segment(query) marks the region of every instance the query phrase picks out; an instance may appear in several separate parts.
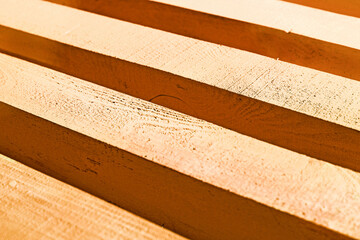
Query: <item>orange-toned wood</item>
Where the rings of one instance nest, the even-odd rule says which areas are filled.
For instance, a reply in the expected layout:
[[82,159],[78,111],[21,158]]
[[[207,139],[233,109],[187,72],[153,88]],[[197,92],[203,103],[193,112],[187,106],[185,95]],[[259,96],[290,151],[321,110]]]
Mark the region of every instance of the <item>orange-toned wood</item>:
[[[5,2],[0,12],[1,23],[9,27],[1,26],[0,49],[95,83],[186,113],[267,142],[359,171],[360,151],[358,147],[360,140],[360,122],[359,118],[360,104],[360,83],[356,81],[328,74],[239,50],[144,27],[42,1],[33,0]],[[15,18],[10,17],[17,11],[23,12]]]
[[[199,0],[195,1],[187,0],[158,0],[154,1],[142,0],[123,1],[113,0],[100,1],[94,0],[50,0],[50,1],[102,14],[138,24],[171,32],[253,52],[299,65],[355,79],[360,80],[360,69],[358,65],[360,59],[360,19],[336,14],[277,0],[225,0]],[[294,0],[305,4],[316,5],[320,4],[339,11],[349,11],[359,14],[359,0],[318,0],[300,1]]]
[[0,151],[33,167],[117,204],[140,215],[191,238],[204,239],[271,239],[275,236],[279,239],[346,239],[359,237],[360,209],[360,173],[349,170],[266,143],[133,97],[8,56],[1,54],[0,109]]
[[82,191],[21,164],[3,155],[0,155],[0,238],[13,240],[32,239],[36,240],[41,239],[70,239],[74,240],[81,239],[172,239],[185,239],[177,235],[150,222],[102,200]]
[[340,0],[342,1],[334,0],[282,0],[289,2],[298,4],[309,7],[321,9],[327,11],[356,17],[360,18],[360,1],[356,0]]

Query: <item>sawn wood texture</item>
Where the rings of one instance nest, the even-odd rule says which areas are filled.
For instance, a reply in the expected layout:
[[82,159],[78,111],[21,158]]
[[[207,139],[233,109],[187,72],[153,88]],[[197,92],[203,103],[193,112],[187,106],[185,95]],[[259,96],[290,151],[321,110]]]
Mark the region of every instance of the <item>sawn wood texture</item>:
[[38,240],[56,239],[87,240],[101,239],[105,240],[116,239],[142,239],[140,240],[158,239],[179,240],[183,238],[173,233],[150,222],[109,203],[35,170],[24,165],[3,155],[0,155],[0,239],[17,240],[31,239]]
[[357,65],[360,61],[360,18],[351,17],[291,3],[293,1],[301,4],[345,11],[356,16],[360,14],[360,3],[356,0],[307,0],[303,1],[293,0],[288,1],[272,0],[216,0],[157,0],[153,1],[143,0],[122,1],[116,0],[99,1],[95,0],[48,0],[50,1],[86,10],[142,25],[170,32],[232,47],[260,54],[284,61],[355,79],[360,80],[360,69]]
[[[0,49],[13,55],[21,57],[84,79],[179,111],[276,145],[358,171],[360,158],[360,100],[360,85],[357,81],[333,75],[240,50],[117,20],[43,1],[33,0],[19,0],[9,1],[1,0],[0,19]],[[354,31],[352,39],[340,35],[329,34],[331,41],[357,48],[358,32]],[[358,21],[351,19],[349,24],[355,29]],[[11,17],[13,12],[20,12],[16,17]],[[349,27],[344,23],[344,28]],[[351,67],[355,70],[360,68]]]
[[2,54],[0,58],[0,152],[61,180],[85,190],[190,238],[203,239],[298,239],[347,239],[360,237],[360,173],[340,167],[281,148],[215,125],[168,109],[46,68]]

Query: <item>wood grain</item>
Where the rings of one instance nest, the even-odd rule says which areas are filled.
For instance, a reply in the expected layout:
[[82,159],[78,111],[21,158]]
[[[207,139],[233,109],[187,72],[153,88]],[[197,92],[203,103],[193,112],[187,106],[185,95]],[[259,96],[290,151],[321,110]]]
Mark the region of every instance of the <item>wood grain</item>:
[[[45,2],[35,0],[25,1],[18,0],[4,3],[4,8],[0,12],[0,21],[8,27],[1,26],[0,49],[61,71],[93,82],[191,115],[273,144],[358,171],[360,158],[360,101],[360,86],[359,82],[286,63],[243,51],[168,33]],[[15,10],[24,12],[14,19],[10,17]]]
[[[253,52],[299,65],[355,79],[360,80],[360,69],[357,65],[360,61],[360,30],[360,19],[336,14],[276,0],[227,0],[224,4],[224,0],[158,0],[154,1],[140,0],[127,1],[109,0],[104,1],[90,0],[51,0],[49,1],[86,10],[142,25],[178,34]],[[351,9],[359,15],[359,3],[355,0],[338,1],[334,0],[297,1],[305,4],[316,5],[320,2],[329,7],[335,2],[337,6],[344,5],[336,10]]]
[[344,239],[360,237],[360,174],[355,172],[266,143],[139,99],[5,55],[1,55],[0,108],[0,151],[35,168],[96,195],[113,202],[120,206],[190,238],[203,239],[269,239],[274,236],[278,239]]
[[177,235],[150,222],[80,190],[48,176],[28,167],[5,156],[0,154],[0,238],[16,240],[27,239],[73,239],[73,240],[84,239],[185,239]]

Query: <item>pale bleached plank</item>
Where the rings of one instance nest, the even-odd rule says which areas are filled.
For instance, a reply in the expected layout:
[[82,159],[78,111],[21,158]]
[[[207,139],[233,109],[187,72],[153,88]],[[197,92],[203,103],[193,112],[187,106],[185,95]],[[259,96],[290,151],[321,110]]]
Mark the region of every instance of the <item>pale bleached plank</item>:
[[274,239],[327,239],[360,238],[360,174],[355,172],[266,143],[136,98],[5,55],[1,55],[0,122],[0,151],[40,170],[104,198],[190,238],[205,239]]
[[[50,1],[67,5],[147,26],[228,46],[246,50],[300,65],[360,80],[360,70],[358,66],[360,59],[360,30],[360,19],[327,12],[278,0],[200,0],[196,1],[186,0],[165,0],[145,1],[141,0],[127,1],[108,0],[100,2],[96,0],[50,0]],[[326,0],[326,2],[337,2],[337,5],[344,5],[355,13],[359,8],[359,3],[350,4],[353,0],[338,1],[334,0]],[[315,0],[312,4],[318,5],[319,1]],[[331,7],[332,3],[328,3],[327,7]],[[342,11],[341,7],[336,10]],[[305,3],[310,1],[299,1]]]
[[[151,101],[217,124],[270,143],[355,170],[359,170],[360,152],[359,146],[360,138],[360,86],[359,82],[286,63],[243,51],[164,32],[50,3],[36,0],[3,1],[0,17],[1,23],[7,26],[1,28],[0,48],[12,53],[79,77],[143,99]],[[11,17],[15,11],[23,12],[15,18]]]
[[86,239],[184,239],[177,235],[148,221],[126,211],[118,207],[28,167],[5,156],[0,154],[0,238],[12,240],[20,239],[32,239],[36,240],[41,239],[67,239],[71,240]]

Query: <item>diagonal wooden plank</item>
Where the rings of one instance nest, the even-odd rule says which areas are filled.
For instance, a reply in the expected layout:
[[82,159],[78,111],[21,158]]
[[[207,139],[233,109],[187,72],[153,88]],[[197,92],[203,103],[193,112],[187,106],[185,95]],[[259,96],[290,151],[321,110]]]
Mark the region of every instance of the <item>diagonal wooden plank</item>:
[[0,151],[33,167],[115,203],[140,215],[191,238],[204,239],[266,239],[270,238],[285,239],[346,239],[359,237],[360,185],[360,173],[355,172],[272,145],[133,97],[5,55],[0,55],[1,76],[0,103]]
[[[206,120],[242,133],[292,150],[359,171],[360,113],[360,86],[359,82],[297,66],[243,51],[168,33],[45,2],[35,0],[27,1],[16,0],[4,3],[0,15],[1,23],[7,25],[1,27],[0,42],[0,49],[64,72],[114,89]],[[12,13],[20,9],[24,13],[15,18],[11,18]]]
[[72,240],[82,239],[185,239],[177,235],[150,222],[80,190],[23,165],[5,156],[0,154],[0,238],[3,239],[74,239]]
[[[102,1],[92,0],[50,0],[50,1],[86,10],[142,25],[237,48],[249,51],[303,66],[355,79],[360,80],[360,70],[358,66],[360,59],[360,30],[360,19],[331,13],[289,3],[285,1],[271,0],[200,0],[196,1],[186,0],[158,0],[154,1],[142,0],[125,1],[111,0]],[[321,2],[336,2],[337,6],[345,5],[355,13],[359,8],[359,3],[352,4],[348,1],[327,0]],[[320,1],[304,1],[315,5]],[[327,7],[331,7],[332,3],[325,3]],[[341,12],[341,7],[336,9]]]

